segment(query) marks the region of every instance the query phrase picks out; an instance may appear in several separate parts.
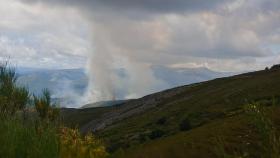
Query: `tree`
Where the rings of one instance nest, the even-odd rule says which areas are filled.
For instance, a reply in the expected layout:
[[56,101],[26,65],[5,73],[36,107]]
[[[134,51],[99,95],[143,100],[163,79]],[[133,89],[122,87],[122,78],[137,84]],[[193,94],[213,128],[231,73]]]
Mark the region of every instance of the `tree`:
[[28,102],[29,98],[29,92],[27,88],[18,86],[16,83],[18,78],[14,68],[12,68],[8,66],[8,62],[6,62],[0,66],[0,112],[3,114],[13,115],[19,110],[23,110],[26,106]]

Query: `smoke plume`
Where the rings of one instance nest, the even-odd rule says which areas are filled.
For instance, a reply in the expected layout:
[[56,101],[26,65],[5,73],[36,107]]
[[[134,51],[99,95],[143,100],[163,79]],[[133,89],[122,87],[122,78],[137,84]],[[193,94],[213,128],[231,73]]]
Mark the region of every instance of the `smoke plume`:
[[92,32],[92,49],[88,54],[87,70],[89,77],[89,84],[87,92],[84,97],[86,102],[137,97],[159,90],[164,87],[165,83],[155,77],[151,68],[152,65],[162,65],[166,66],[179,65],[188,65],[188,63],[195,63],[195,65],[207,65],[214,70],[229,71],[238,71],[248,69],[248,64],[258,66],[257,59],[269,57],[274,58],[276,53],[273,54],[272,46],[278,44],[280,40],[279,29],[280,24],[279,20],[279,0],[238,0],[234,1],[228,0],[215,0],[211,1],[197,0],[85,0],[20,0],[28,3],[47,4],[48,7],[75,8],[81,12],[89,21]]

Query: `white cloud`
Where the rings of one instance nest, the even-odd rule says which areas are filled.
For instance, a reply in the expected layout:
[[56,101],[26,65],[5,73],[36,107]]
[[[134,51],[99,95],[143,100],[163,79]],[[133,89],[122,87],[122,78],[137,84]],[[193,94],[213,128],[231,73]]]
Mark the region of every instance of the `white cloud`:
[[10,57],[10,60],[17,63],[20,66],[24,66],[57,68],[78,67],[84,66],[89,49],[89,38],[90,38],[87,21],[80,13],[77,9],[68,7],[69,8],[59,8],[55,7],[51,8],[41,4],[33,5],[24,4],[18,1],[11,1],[1,0],[0,3],[0,54],[1,58],[6,58]]
[[[174,67],[203,66],[219,71],[242,71],[259,69],[278,61],[280,49],[279,43],[280,39],[280,0],[218,0],[206,2],[201,0],[178,0],[132,1],[125,0],[115,1],[111,0],[107,1],[95,0],[91,1],[83,0],[79,1],[71,0],[67,1],[51,0],[24,0],[18,1],[0,0],[0,39],[4,39],[0,43],[1,56],[11,56],[23,65],[34,66],[55,67],[59,68],[83,66],[86,59],[90,60],[87,65],[91,80],[94,84],[90,90],[96,93],[106,93],[105,100],[113,97],[114,89],[122,87],[127,89],[127,96],[141,95],[151,91],[160,82],[152,75],[150,65],[162,65]],[[119,81],[112,71],[120,67],[127,69],[129,78],[124,82]],[[20,62],[24,55],[28,58]],[[27,2],[40,2],[38,3],[25,3]]]
[[[243,58],[259,58],[271,56],[272,52],[268,48],[270,45],[279,43],[280,35],[280,21],[280,11],[276,9],[280,6],[278,0],[247,0],[225,1],[215,1],[211,7],[203,7],[191,2],[195,6],[181,7],[180,3],[190,3],[190,2],[177,1],[172,3],[172,9],[167,7],[169,3],[162,1],[156,5],[150,6],[144,1],[131,3],[124,0],[118,3],[111,1],[107,3],[99,1],[95,1],[91,3],[84,1],[75,2],[75,1],[64,2],[56,1],[40,1],[40,3],[23,3],[19,1],[14,1],[0,0],[0,29],[1,27],[0,36],[3,38],[8,38],[14,45],[2,43],[1,55],[6,56],[20,56],[20,53],[14,51],[25,49],[33,52],[32,57],[42,58],[46,57],[56,61],[61,58],[68,59],[72,59],[77,58],[80,62],[75,66],[82,66],[82,62],[90,52],[90,41],[92,29],[95,39],[94,47],[101,43],[98,40],[102,38],[105,43],[106,47],[109,47],[111,56],[122,56],[133,61],[154,64],[170,65],[184,62],[188,63],[190,59],[197,58],[208,58],[220,60],[235,60],[239,61]],[[132,18],[128,14],[134,11],[127,6],[138,8],[138,17],[145,16],[145,18]],[[108,9],[117,7],[130,10],[121,14],[116,14]],[[149,7],[154,7],[156,14],[148,18],[144,12],[150,12]],[[108,8],[103,11],[99,9],[91,9],[99,6],[102,8]],[[23,41],[21,45],[17,44],[20,38]],[[53,5],[45,5],[44,2],[49,2]],[[8,53],[7,47],[15,47],[10,49]],[[66,65],[73,65],[73,63],[63,64]],[[55,4],[60,2],[60,6]],[[26,2],[31,0],[23,0]],[[81,12],[87,16],[83,16]],[[34,63],[38,59],[34,59]]]

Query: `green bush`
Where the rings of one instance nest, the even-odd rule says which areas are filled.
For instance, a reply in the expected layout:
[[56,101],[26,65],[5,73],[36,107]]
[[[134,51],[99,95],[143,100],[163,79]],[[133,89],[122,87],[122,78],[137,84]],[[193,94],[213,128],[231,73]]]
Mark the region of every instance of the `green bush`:
[[29,98],[29,92],[27,88],[18,86],[16,83],[17,79],[17,75],[16,74],[15,69],[9,67],[7,62],[0,66],[0,111],[2,115],[14,115],[17,111],[22,110],[25,108],[28,102]]
[[[32,98],[34,101],[34,106],[27,109],[26,105],[31,102],[29,92],[26,88],[16,85],[17,77],[14,69],[8,67],[6,62],[0,68],[0,145],[1,143],[0,152],[0,157],[7,158],[68,158],[72,157],[87,158],[96,158],[106,157],[107,155],[105,148],[100,140],[91,135],[81,136],[78,130],[74,130],[66,128],[62,128],[61,124],[59,124],[59,109],[55,104],[51,104],[51,96],[48,90],[43,90],[43,95],[39,97],[35,96]],[[34,117],[36,113],[37,112],[39,117]],[[27,114],[32,117],[26,118]],[[21,117],[22,112],[24,117]]]
[[189,120],[190,119],[187,118],[183,119],[179,125],[180,130],[182,131],[186,131],[191,129],[191,125]]
[[147,138],[146,134],[142,133],[138,135],[138,139],[140,143],[144,143],[147,139]]
[[34,121],[24,122],[20,119],[14,118],[9,118],[1,118],[0,129],[0,141],[1,145],[0,152],[1,157],[10,158],[49,158],[53,158],[58,157],[59,149],[59,138],[57,134],[57,129],[52,126],[44,126],[44,125]]
[[158,119],[156,123],[156,124],[161,125],[165,125],[165,124],[167,121],[166,117],[161,117],[163,118]]
[[273,109],[270,109],[261,105],[257,103],[253,103],[255,104],[250,104],[246,106],[245,105],[245,110],[248,116],[250,116],[250,121],[254,126],[261,137],[261,146],[262,144],[264,150],[263,155],[263,157],[278,158],[280,157],[280,138],[279,134],[275,125],[269,116],[271,116],[272,112]]
[[57,105],[51,103],[51,96],[49,90],[45,89],[43,91],[43,95],[40,97],[38,97],[34,95],[34,100],[35,108],[38,113],[41,120],[48,121],[56,121],[54,120],[58,119],[59,113],[59,108],[58,110]]
[[91,134],[90,133],[84,136],[81,135],[77,129],[63,128],[61,129],[60,140],[60,157],[63,158],[104,158],[108,155],[102,142]]
[[154,139],[159,138],[163,136],[165,132],[163,130],[157,129],[155,130],[154,130],[150,133],[149,137],[150,139]]
[[[262,153],[258,156],[264,158],[279,158],[280,156],[280,139],[279,132],[275,125],[270,117],[275,107],[267,107],[262,105],[258,103],[253,103],[245,106],[245,113],[247,117],[248,115],[250,125],[253,125],[254,129],[254,130],[258,136],[259,140],[258,139],[258,144],[262,148],[258,149]],[[217,137],[216,141],[216,145],[215,147],[217,156],[222,157],[229,158],[242,157],[251,157],[252,152],[251,154],[245,149],[241,149],[243,150],[233,153],[229,153],[229,149],[226,145],[225,139],[221,137]]]

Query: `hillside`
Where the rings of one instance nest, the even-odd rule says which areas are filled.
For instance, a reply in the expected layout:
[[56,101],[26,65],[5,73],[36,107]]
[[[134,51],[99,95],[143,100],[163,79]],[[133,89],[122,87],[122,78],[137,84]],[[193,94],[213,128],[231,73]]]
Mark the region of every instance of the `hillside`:
[[90,104],[85,105],[80,108],[84,109],[87,108],[102,107],[118,105],[129,101],[131,100],[110,100],[108,101],[103,101],[97,102]]
[[[243,111],[244,105],[254,102],[258,102],[264,105],[278,104],[280,97],[280,69],[271,69],[238,75],[230,77],[216,79],[209,81],[183,86],[150,95],[115,106],[111,107],[95,108],[85,110],[69,109],[63,109],[64,121],[70,126],[78,125],[83,133],[93,131],[101,137],[107,142],[109,151],[115,153],[114,157],[175,157],[185,157],[186,155],[190,157],[216,157],[212,149],[214,136],[218,134],[229,139],[231,147],[237,150],[242,143],[244,135],[248,135],[248,127],[247,117]],[[180,125],[185,120],[189,120],[190,127],[185,130],[180,129]],[[248,136],[248,143],[254,143],[254,139]],[[248,151],[255,150],[258,146],[248,147]],[[280,110],[275,110],[277,116]]]
[[[19,75],[18,84],[20,85],[27,86],[32,93],[39,94],[45,87],[52,91],[53,99],[61,104],[61,106],[76,107],[82,106],[76,97],[82,97],[86,93],[88,82],[88,78],[86,74],[83,69],[64,69],[52,70],[46,69],[24,68],[19,68]],[[228,73],[218,72],[212,71],[206,68],[172,68],[161,66],[153,66],[152,70],[156,78],[164,83],[159,87],[153,90],[157,91],[181,85],[204,81],[215,78],[219,77],[228,76],[233,73]],[[116,98],[122,100],[127,95],[125,89],[117,89]],[[120,69],[115,70],[116,75],[125,80],[127,76],[127,71]],[[102,105],[96,105],[101,107]]]

